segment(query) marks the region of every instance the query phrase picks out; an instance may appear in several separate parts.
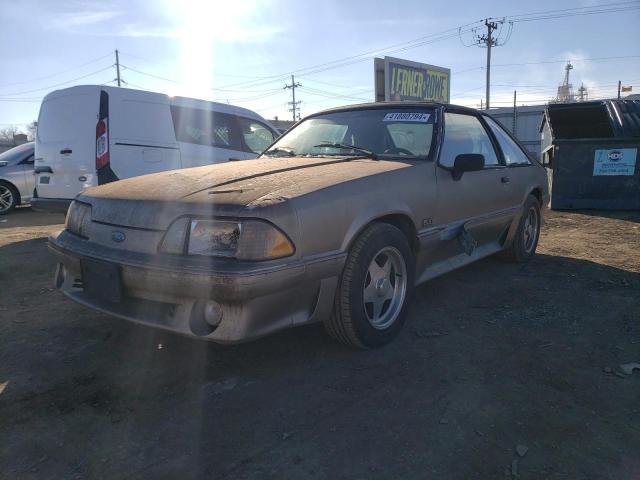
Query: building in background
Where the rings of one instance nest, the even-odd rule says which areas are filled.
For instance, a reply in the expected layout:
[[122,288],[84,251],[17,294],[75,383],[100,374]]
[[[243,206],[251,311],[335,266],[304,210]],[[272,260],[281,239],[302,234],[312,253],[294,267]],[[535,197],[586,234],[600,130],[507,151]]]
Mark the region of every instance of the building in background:
[[546,105],[533,105],[531,106],[519,106],[515,108],[515,119],[514,116],[514,107],[491,108],[488,113],[510,131],[536,159],[541,159],[541,148],[540,127],[545,111]]
[[4,139],[0,140],[0,153],[1,153],[22,144],[27,143],[28,137],[26,134],[16,133],[11,140]]
[[280,134],[284,133],[287,130],[296,123],[297,122],[295,122],[291,120],[282,120],[277,117],[277,116],[273,118],[275,119],[270,120],[271,124],[277,129]]

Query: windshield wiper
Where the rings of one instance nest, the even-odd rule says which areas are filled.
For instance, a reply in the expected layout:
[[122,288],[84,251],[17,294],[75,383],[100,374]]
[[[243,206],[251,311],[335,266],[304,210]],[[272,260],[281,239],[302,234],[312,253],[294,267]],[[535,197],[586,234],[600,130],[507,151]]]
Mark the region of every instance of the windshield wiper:
[[276,155],[282,153],[286,154],[288,156],[294,156],[296,155],[293,149],[286,147],[277,147],[270,149],[263,152],[262,155]]
[[333,143],[328,142],[315,145],[314,144],[314,148],[327,148],[325,147],[346,149],[356,151],[361,153],[367,157],[376,160],[378,156],[373,152],[367,149],[357,146],[340,143]]

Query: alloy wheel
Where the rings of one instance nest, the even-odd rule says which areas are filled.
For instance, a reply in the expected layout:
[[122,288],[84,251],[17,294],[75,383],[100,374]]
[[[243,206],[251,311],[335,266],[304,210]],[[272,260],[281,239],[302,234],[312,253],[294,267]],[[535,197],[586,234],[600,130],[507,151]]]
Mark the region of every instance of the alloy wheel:
[[536,244],[538,233],[539,216],[536,208],[531,207],[528,212],[524,224],[523,231],[524,249],[526,253],[531,253]]
[[3,185],[0,185],[0,212],[3,213],[10,209],[14,202],[13,195],[12,191],[7,187]]
[[383,248],[375,255],[369,264],[363,288],[363,298],[365,315],[372,327],[381,330],[386,329],[395,322],[402,309],[407,289],[407,269],[403,256],[396,248],[388,246]]

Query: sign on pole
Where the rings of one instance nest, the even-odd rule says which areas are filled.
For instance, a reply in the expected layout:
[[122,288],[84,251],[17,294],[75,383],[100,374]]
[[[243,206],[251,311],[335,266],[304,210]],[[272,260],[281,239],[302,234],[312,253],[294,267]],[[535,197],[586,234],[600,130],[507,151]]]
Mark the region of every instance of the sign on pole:
[[374,58],[374,68],[376,96],[376,101],[428,101],[450,103],[450,69],[391,57],[384,57],[384,59]]

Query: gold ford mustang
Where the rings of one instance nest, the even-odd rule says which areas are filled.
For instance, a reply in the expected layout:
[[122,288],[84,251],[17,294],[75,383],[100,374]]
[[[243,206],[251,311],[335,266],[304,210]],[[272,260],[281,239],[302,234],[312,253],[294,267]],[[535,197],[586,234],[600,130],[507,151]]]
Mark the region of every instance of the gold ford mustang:
[[70,298],[89,307],[144,324],[219,342],[237,342],[255,338],[281,329],[311,322],[324,322],[328,332],[341,342],[358,347],[375,347],[389,342],[403,326],[414,286],[498,251],[516,261],[526,261],[535,254],[541,222],[541,209],[548,201],[547,173],[506,130],[485,113],[451,105],[406,102],[369,104],[326,110],[303,119],[256,159],[160,173],[111,183],[86,190],[70,206],[64,230],[49,237],[49,247],[59,262],[54,283]]

